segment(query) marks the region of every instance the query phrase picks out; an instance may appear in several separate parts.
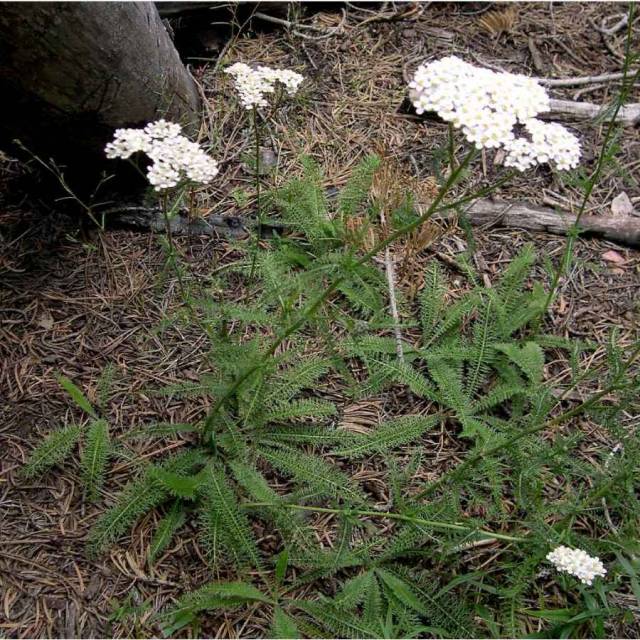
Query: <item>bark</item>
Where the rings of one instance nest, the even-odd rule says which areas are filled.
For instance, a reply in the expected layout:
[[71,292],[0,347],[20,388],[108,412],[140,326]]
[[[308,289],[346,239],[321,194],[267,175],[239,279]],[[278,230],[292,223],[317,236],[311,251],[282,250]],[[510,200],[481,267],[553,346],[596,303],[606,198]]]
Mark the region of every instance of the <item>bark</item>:
[[0,4],[0,90],[2,97],[0,112],[0,145],[17,138],[32,151],[71,165],[103,161],[103,148],[117,127],[138,126],[162,116],[194,128],[199,119],[200,98],[195,82],[183,65],[153,2],[55,2],[17,3],[5,2]]
[[[471,224],[478,226],[510,228],[547,232],[555,234],[566,235],[576,220],[574,215],[547,207],[539,207],[526,202],[512,203],[480,199],[467,208],[464,214]],[[640,246],[640,217],[629,216],[583,215],[580,221],[579,227],[583,235],[599,237],[622,244],[635,247]]]

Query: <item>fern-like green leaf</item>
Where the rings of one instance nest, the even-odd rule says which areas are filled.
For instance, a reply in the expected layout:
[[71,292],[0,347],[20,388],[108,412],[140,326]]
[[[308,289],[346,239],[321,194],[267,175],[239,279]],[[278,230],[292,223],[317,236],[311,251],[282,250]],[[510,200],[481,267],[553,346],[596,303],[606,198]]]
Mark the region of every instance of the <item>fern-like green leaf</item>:
[[220,524],[224,530],[220,532],[225,536],[224,544],[234,555],[237,564],[243,567],[248,561],[252,568],[260,568],[262,563],[258,550],[254,541],[250,526],[245,514],[240,510],[237,497],[230,487],[223,471],[210,464],[206,469],[203,490],[207,498],[209,508],[218,515]]
[[330,445],[339,444],[346,445],[354,440],[354,434],[346,430],[331,428],[320,426],[310,426],[302,425],[298,426],[290,425],[277,425],[267,427],[256,434],[261,443],[272,445],[291,445],[295,444]]
[[346,610],[353,609],[364,601],[368,592],[372,586],[372,581],[375,581],[374,573],[371,571],[367,571],[347,580],[343,584],[341,589],[335,597],[333,602],[340,608]]
[[313,387],[317,381],[327,373],[331,367],[331,363],[329,359],[321,358],[309,358],[303,360],[299,363],[281,370],[274,377],[270,382],[270,388],[265,397],[265,404],[283,402],[291,399],[302,390]]
[[[139,477],[129,483],[120,493],[114,506],[100,516],[89,534],[88,543],[89,552],[94,555],[101,551],[120,537],[145,513],[162,503],[169,495],[167,489],[154,477],[153,466],[148,466]],[[166,471],[181,474],[187,474],[203,464],[203,453],[199,450],[190,450],[183,453],[176,454],[162,463],[161,468]]]
[[175,497],[190,500],[194,500],[199,489],[205,481],[205,474],[202,473],[186,476],[175,473],[159,467],[154,467],[149,470],[150,477],[154,479],[171,495]]
[[63,461],[71,451],[81,436],[82,432],[79,426],[71,425],[55,431],[50,434],[35,448],[24,467],[21,470],[21,475],[26,479],[31,479],[42,474],[55,465]]
[[432,261],[425,274],[425,285],[420,295],[420,317],[423,335],[423,341],[426,343],[433,337],[434,330],[440,319],[445,306],[444,302],[444,298],[446,290],[444,284],[441,270],[437,262]]
[[243,582],[225,582],[206,584],[193,592],[186,594],[179,599],[176,606],[166,613],[167,621],[163,626],[163,630],[166,635],[173,635],[182,628],[192,622],[199,613],[222,608],[232,608],[256,602],[270,603],[271,600],[251,584]]
[[345,611],[337,607],[328,599],[310,602],[304,601],[296,601],[295,606],[313,618],[324,630],[330,633],[320,637],[349,638],[376,638],[380,636],[376,631],[375,627],[368,625],[366,621],[351,615],[345,615]]
[[533,384],[540,384],[542,380],[545,360],[544,352],[540,346],[534,342],[528,341],[521,348],[512,343],[496,344],[495,347],[504,354],[521,369]]
[[320,418],[331,416],[336,414],[336,407],[332,402],[316,399],[302,399],[284,403],[278,404],[264,414],[263,420],[265,423],[276,422],[285,422],[293,420]]
[[293,619],[284,612],[281,607],[275,607],[273,616],[273,620],[270,632],[270,636],[275,639],[297,639],[301,637],[300,633]]
[[110,442],[108,425],[106,421],[101,419],[95,421],[89,426],[86,437],[85,448],[81,460],[82,476],[86,491],[90,500],[96,500],[104,480],[106,466],[110,451]]
[[180,501],[176,501],[166,515],[159,522],[153,537],[150,543],[147,555],[149,565],[152,565],[162,552],[167,548],[176,532],[184,523],[186,519],[186,513],[183,506]]
[[353,216],[357,214],[359,209],[364,203],[369,195],[371,188],[374,175],[381,165],[381,161],[379,157],[375,155],[370,155],[362,159],[356,167],[346,184],[341,190],[338,197],[338,214],[345,216]]
[[416,415],[414,416],[404,416],[382,424],[368,434],[354,436],[353,442],[343,448],[335,449],[333,453],[340,456],[356,458],[373,452],[388,453],[390,449],[413,441],[419,438],[427,431],[435,426],[439,420],[439,416],[426,416]]
[[343,499],[346,498],[360,504],[364,499],[361,493],[351,482],[347,476],[317,456],[306,454],[297,450],[282,447],[278,449],[271,449],[261,448],[259,454],[281,472],[291,476],[297,481],[308,487],[317,495]]
[[424,605],[416,595],[408,584],[390,572],[383,569],[377,569],[376,573],[381,579],[384,584],[398,601],[403,605],[419,613],[423,613],[424,609]]

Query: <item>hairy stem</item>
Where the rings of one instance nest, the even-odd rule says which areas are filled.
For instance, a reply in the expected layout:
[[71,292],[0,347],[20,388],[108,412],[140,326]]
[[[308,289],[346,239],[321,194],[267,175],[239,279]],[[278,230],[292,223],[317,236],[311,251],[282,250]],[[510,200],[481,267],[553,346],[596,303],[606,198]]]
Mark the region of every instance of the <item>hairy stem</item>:
[[250,280],[254,277],[257,258],[260,240],[262,233],[262,226],[263,222],[262,218],[261,195],[260,164],[260,143],[257,108],[254,104],[252,112],[252,117],[255,141],[255,179],[256,199],[257,223],[254,255],[253,255],[250,273]]
[[493,446],[479,451],[449,472],[444,474],[438,479],[413,497],[417,500],[430,496],[445,483],[458,477],[467,470],[480,462],[484,459],[510,447],[518,441],[526,437],[563,423],[572,418],[583,413],[593,406],[601,399],[610,393],[623,387],[626,374],[640,355],[640,343],[639,343],[612,382],[603,389],[569,410],[552,419],[523,430],[511,437]]
[[[295,321],[288,326],[269,346],[260,360],[237,377],[235,381],[224,394],[220,396],[210,411],[204,423],[203,430],[203,438],[205,442],[209,441],[216,414],[220,409],[237,391],[246,380],[263,366],[266,361],[271,357],[285,340],[303,326],[307,321],[336,290],[347,277],[343,275],[333,280],[321,294],[306,307]],[[442,201],[448,192],[457,182],[471,161],[477,155],[477,151],[474,147],[455,171],[451,173],[448,179],[424,214],[389,235],[355,262],[358,266],[367,262],[397,239],[421,225],[433,215],[439,208]],[[471,198],[464,198],[456,202],[443,206],[442,210],[452,208]]]
[[492,538],[512,542],[525,542],[528,538],[496,533],[478,528],[455,523],[449,523],[425,519],[394,512],[353,509],[343,509],[293,504],[258,502],[254,503],[245,503],[241,506],[248,508],[277,507],[281,506],[289,509],[322,513],[328,513],[349,516],[355,515],[364,517],[385,518],[398,521],[410,522],[414,524],[432,527],[438,529],[463,532],[476,533],[486,538]]
[[634,8],[633,2],[629,8],[629,25],[627,36],[625,59],[623,69],[623,84],[620,92],[616,100],[614,109],[611,116],[595,168],[587,182],[581,203],[575,220],[569,231],[564,251],[554,277],[542,311],[539,317],[539,323],[546,314],[556,294],[560,279],[565,272],[572,256],[575,239],[579,231],[579,223],[585,211],[593,190],[603,170],[608,153],[610,142],[617,127],[616,122],[617,115],[629,96],[640,74],[639,68],[628,83],[627,78],[632,57],[630,53],[631,27]]

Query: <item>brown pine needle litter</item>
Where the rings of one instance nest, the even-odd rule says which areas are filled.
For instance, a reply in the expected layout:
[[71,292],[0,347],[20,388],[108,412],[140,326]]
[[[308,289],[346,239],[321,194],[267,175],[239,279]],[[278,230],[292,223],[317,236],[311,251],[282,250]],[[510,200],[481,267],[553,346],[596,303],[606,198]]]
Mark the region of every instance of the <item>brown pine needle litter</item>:
[[[195,327],[162,326],[163,319],[181,310],[176,280],[163,272],[164,257],[153,235],[119,230],[80,239],[63,219],[44,219],[26,203],[15,203],[3,192],[0,225],[18,228],[0,250],[0,633],[9,637],[154,637],[160,633],[154,617],[184,592],[214,579],[234,579],[225,570],[207,568],[193,528],[188,523],[152,568],[145,561],[158,514],[146,516],[110,553],[89,561],[82,543],[103,508],[135,474],[139,462],[181,447],[190,434],[159,439],[124,437],[156,420],[185,424],[199,420],[208,409],[198,400],[181,400],[153,395],[154,388],[207,373],[207,341]],[[510,17],[508,8],[478,16],[466,13],[463,4],[433,4],[419,12],[411,7],[401,19],[367,14],[360,5],[347,6],[344,17],[329,8],[304,22],[337,33],[322,39],[300,38],[279,28],[243,34],[226,49],[226,61],[253,61],[292,68],[310,76],[295,104],[286,104],[270,121],[269,147],[279,158],[279,172],[268,179],[277,187],[299,171],[299,155],[312,155],[324,170],[327,190],[342,186],[361,157],[383,146],[394,164],[415,181],[427,204],[437,180],[434,161],[446,140],[446,124],[416,117],[406,106],[403,67],[409,62],[450,54],[473,55],[507,70],[536,74],[526,46],[531,33],[552,77],[595,75],[619,70],[618,65],[589,23],[608,16],[607,4],[524,4]],[[100,502],[85,503],[80,478],[71,466],[29,485],[16,476],[38,436],[80,417],[54,380],[57,372],[81,382],[93,400],[99,372],[109,361],[115,364],[115,392],[107,416],[124,457],[113,464]],[[550,319],[557,334],[603,342],[610,328],[618,327],[623,345],[637,334],[637,301],[640,297],[640,254],[599,241],[579,240],[574,262]],[[219,181],[198,193],[198,214],[249,215],[253,196],[251,175],[233,160],[252,153],[248,125],[238,114],[228,80],[212,64],[193,68],[212,109],[200,133],[210,140],[223,162]],[[447,275],[448,296],[455,299],[466,286],[451,262],[470,242],[464,230],[426,224],[396,248],[397,287],[409,304],[420,291],[425,265],[437,259]],[[337,428],[363,434],[410,407],[415,414],[428,410],[407,389],[352,403],[334,379],[327,378],[317,393],[338,403]],[[489,229],[474,231],[473,260],[487,284],[494,283],[518,249],[531,240],[553,257],[560,256],[565,241],[552,235]],[[415,493],[464,458],[466,450],[445,421],[419,442],[423,454],[408,491]],[[249,609],[208,615],[200,632],[203,637],[266,637],[270,623],[270,610],[261,605]],[[180,238],[180,250],[199,279],[239,260],[235,247],[217,239]],[[580,200],[578,190],[539,172],[512,181],[499,196],[506,199],[552,200],[570,207]],[[387,470],[380,455],[371,455],[343,470],[357,478],[382,509],[389,504]],[[615,446],[585,416],[566,426],[588,434],[579,451],[585,462],[596,460],[602,448]],[[625,189],[633,201],[639,190],[625,188],[620,175],[609,175],[594,189],[593,210],[605,214],[604,203]],[[503,547],[491,544],[463,549],[469,572],[492,566]],[[310,515],[317,539],[328,549],[335,545],[337,522],[331,514]],[[637,170],[640,144],[636,136],[624,136],[619,162],[628,173]],[[546,366],[546,381],[561,386],[571,365],[560,350]],[[254,534],[263,553],[276,555],[278,542],[267,526],[255,525]],[[575,126],[590,154],[597,146],[597,129],[584,122]],[[589,87],[589,101],[604,102],[612,91],[608,83]],[[618,607],[637,613],[637,602],[629,593],[612,595]],[[624,267],[612,267],[600,258],[612,248],[624,255]],[[15,164],[3,161],[3,191],[10,193]],[[247,293],[239,286],[212,294],[241,302]],[[582,365],[595,367],[607,357],[602,346]],[[632,625],[607,630],[608,635],[634,635]],[[291,597],[310,597],[316,588],[307,584]],[[272,477],[278,492],[287,493],[286,479]],[[380,535],[391,533],[396,525],[386,520],[379,528]],[[573,99],[575,88],[557,90],[556,96]],[[470,180],[479,185],[487,177],[475,171]],[[402,454],[409,466],[416,445]],[[335,587],[329,579],[321,587],[329,595]],[[411,344],[415,336],[403,329],[403,338]],[[563,493],[561,481],[548,490]]]

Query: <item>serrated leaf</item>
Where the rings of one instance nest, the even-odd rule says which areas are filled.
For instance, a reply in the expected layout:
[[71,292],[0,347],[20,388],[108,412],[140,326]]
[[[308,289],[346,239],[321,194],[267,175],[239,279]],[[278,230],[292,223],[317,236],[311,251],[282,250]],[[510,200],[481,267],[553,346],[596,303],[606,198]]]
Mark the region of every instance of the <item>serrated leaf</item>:
[[110,442],[108,425],[105,420],[96,420],[89,427],[86,438],[86,444],[81,460],[82,476],[89,499],[93,500],[97,499],[99,492],[104,480],[105,470],[110,450]]
[[[151,469],[158,467],[148,467],[141,475],[129,483],[120,493],[114,506],[100,516],[91,531],[88,538],[89,552],[94,555],[121,536],[140,516],[162,503],[167,497],[169,491],[151,475]],[[170,457],[161,464],[162,469],[179,474],[187,474],[203,464],[204,456],[201,450],[196,449],[182,452]]]
[[204,475],[200,473],[189,476],[185,476],[157,467],[150,468],[150,475],[156,480],[173,496],[191,500],[195,499],[199,488],[204,482]]
[[205,611],[223,608],[230,608],[254,602],[270,603],[271,600],[251,584],[243,582],[231,582],[227,583],[213,583],[205,585],[191,593],[187,593],[179,599],[177,606],[168,612],[169,622],[162,627],[165,634],[173,634],[194,620],[197,614]]
[[149,565],[153,564],[158,557],[170,543],[175,533],[184,523],[186,519],[186,514],[182,504],[177,500],[173,505],[170,510],[158,524],[156,531],[151,541],[147,555]]
[[423,613],[425,608],[423,603],[416,595],[408,584],[393,574],[385,570],[378,569],[376,572],[390,592],[405,606],[419,613]]
[[387,453],[391,448],[416,440],[438,423],[439,416],[404,416],[382,424],[369,434],[353,435],[353,442],[345,447],[333,450],[333,454],[348,457],[356,457],[375,452]]
[[219,517],[222,525],[228,535],[227,546],[232,548],[239,560],[249,560],[253,568],[259,568],[262,564],[257,547],[253,539],[251,528],[245,514],[240,511],[237,498],[227,481],[224,471],[208,466],[205,473],[205,485],[206,494],[210,503],[210,507]]
[[274,612],[273,621],[270,634],[272,638],[281,639],[297,639],[301,637],[294,620],[283,611],[280,607],[275,607]]
[[68,394],[77,405],[92,417],[97,418],[95,410],[89,401],[82,392],[70,379],[63,375],[57,376],[57,380],[60,385]]
[[532,383],[537,384],[542,381],[545,359],[544,351],[537,343],[529,341],[521,347],[511,343],[498,344],[494,347],[503,353],[515,364],[519,367]]
[[35,448],[21,472],[22,476],[27,479],[31,479],[41,474],[63,460],[69,453],[80,437],[82,430],[77,425],[71,425],[55,431],[50,434]]
[[260,449],[260,455],[281,472],[291,476],[296,480],[308,486],[319,495],[325,495],[335,497],[345,497],[359,503],[363,502],[363,497],[356,487],[352,484],[349,477],[317,456],[306,454],[297,450],[282,447],[278,449]]

